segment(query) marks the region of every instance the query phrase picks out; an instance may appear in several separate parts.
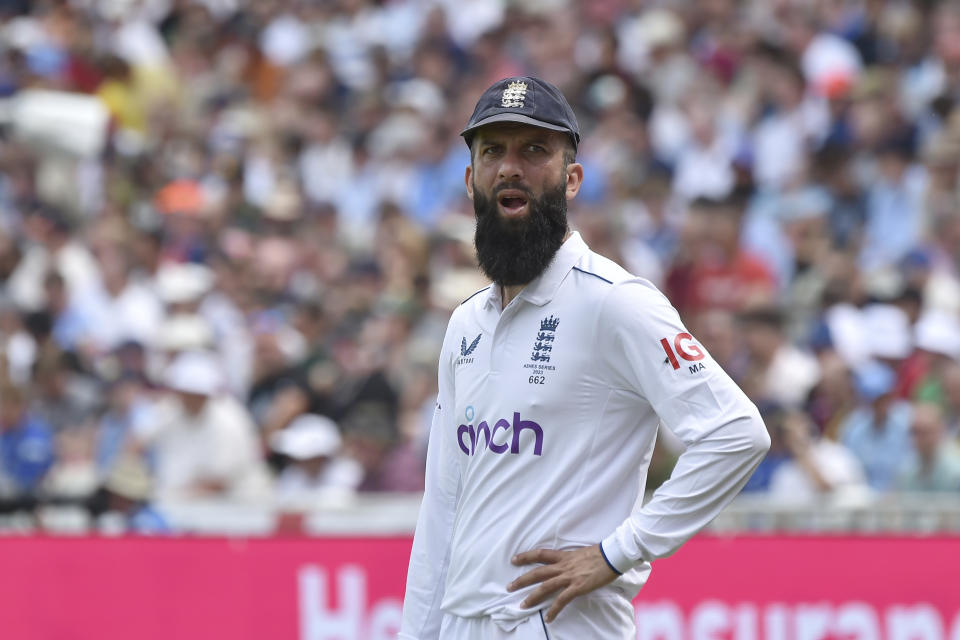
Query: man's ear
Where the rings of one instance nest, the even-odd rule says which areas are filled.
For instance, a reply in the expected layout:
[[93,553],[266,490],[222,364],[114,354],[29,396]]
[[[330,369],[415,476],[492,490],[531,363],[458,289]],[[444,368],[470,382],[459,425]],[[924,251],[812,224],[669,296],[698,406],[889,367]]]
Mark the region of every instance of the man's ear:
[[472,202],[473,198],[472,168],[472,165],[467,165],[465,172],[465,183],[468,197]]
[[573,200],[577,195],[582,185],[584,173],[582,165],[578,163],[574,162],[567,165],[566,184],[566,200]]

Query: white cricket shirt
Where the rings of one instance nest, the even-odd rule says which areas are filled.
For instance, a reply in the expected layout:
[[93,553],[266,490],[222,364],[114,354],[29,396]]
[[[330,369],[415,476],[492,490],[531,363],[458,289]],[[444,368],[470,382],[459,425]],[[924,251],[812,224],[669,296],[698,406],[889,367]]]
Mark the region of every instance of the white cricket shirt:
[[[560,248],[549,267],[502,310],[498,286],[486,288],[463,303],[451,316],[440,356],[439,395],[428,446],[426,487],[411,554],[400,639],[438,639],[442,611],[463,617],[490,616],[507,630],[535,611],[519,606],[535,586],[508,594],[506,584],[534,567],[515,567],[509,560],[515,553],[540,548],[571,549],[600,543],[607,561],[623,575],[596,593],[633,599],[650,574],[650,560],[669,555],[714,518],[739,491],[769,447],[769,437],[754,405],[683,326],[675,309],[653,285],[594,253],[575,232]],[[670,479],[641,507],[647,471],[660,421],[687,444]]]

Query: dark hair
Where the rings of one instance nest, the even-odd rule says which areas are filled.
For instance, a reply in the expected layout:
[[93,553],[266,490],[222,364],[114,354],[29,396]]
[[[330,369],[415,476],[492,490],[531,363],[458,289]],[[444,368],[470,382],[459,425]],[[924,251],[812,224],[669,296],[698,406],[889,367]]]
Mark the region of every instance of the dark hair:
[[784,319],[781,310],[775,307],[759,307],[747,310],[740,315],[741,323],[758,325],[779,330],[783,328]]
[[746,202],[741,193],[735,192],[727,196],[720,198],[714,198],[703,196],[696,198],[690,205],[690,211],[695,210],[711,214],[730,214],[739,217],[743,215],[745,211]]

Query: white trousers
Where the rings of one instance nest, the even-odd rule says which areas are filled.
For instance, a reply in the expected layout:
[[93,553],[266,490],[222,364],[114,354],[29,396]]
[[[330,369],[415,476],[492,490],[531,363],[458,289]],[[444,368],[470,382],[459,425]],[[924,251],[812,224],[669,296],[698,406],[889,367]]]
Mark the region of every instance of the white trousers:
[[547,608],[526,618],[510,631],[506,631],[490,617],[480,617],[464,618],[445,613],[441,624],[440,639],[445,640],[636,640],[637,636],[633,605],[624,598],[588,596],[577,598],[565,607],[553,622],[548,624],[544,619]]

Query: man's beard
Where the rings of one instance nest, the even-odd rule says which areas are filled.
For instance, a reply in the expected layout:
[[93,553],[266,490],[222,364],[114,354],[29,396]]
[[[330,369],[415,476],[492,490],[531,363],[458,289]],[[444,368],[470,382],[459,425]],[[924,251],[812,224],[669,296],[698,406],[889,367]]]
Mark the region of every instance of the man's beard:
[[[475,234],[475,245],[480,268],[493,282],[505,286],[525,285],[540,275],[547,267],[562,244],[567,232],[567,202],[563,183],[552,189],[547,189],[539,199],[533,198],[529,190],[518,185],[506,183],[495,188],[490,199],[486,197],[474,186],[474,196],[473,200],[477,223]],[[523,190],[527,195],[528,209],[526,216],[508,217],[501,214],[498,205],[498,194],[507,189]]]

